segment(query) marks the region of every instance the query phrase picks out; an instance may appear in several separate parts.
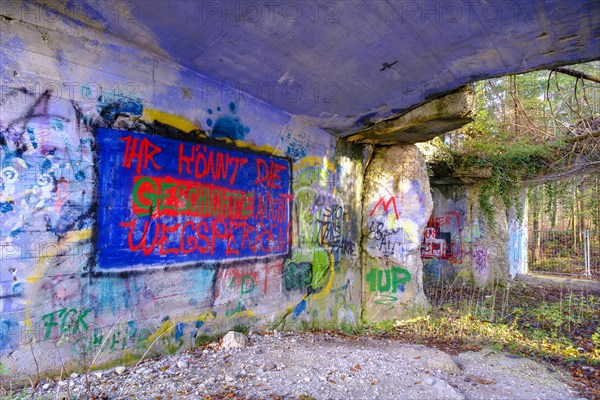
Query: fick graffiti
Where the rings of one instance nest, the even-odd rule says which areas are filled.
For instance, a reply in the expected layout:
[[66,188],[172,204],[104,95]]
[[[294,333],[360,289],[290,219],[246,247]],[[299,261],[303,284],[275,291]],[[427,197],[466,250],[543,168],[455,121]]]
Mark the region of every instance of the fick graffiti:
[[286,159],[238,150],[172,140],[165,138],[98,128],[99,158],[99,211],[98,264],[101,270],[120,270],[131,267],[160,265],[166,262],[186,263],[260,257],[287,254],[290,240],[291,182],[291,168]]

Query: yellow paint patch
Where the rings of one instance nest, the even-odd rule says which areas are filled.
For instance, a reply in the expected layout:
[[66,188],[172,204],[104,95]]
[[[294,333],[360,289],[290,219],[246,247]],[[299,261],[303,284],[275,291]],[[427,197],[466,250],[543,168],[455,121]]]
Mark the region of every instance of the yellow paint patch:
[[30,328],[33,326],[31,318],[31,307],[30,305],[31,303],[29,299],[28,298],[25,302],[25,321],[24,321],[26,328]]
[[274,156],[285,156],[285,155],[282,151],[271,146],[266,145],[262,146],[258,146],[248,143],[244,142],[240,140],[236,140],[232,142],[237,146],[235,147],[246,148],[252,150],[261,152],[268,153]]
[[[330,174],[336,174],[336,166],[324,157],[320,158],[315,156],[309,156],[302,159],[294,164],[294,171],[302,171],[302,169],[312,167],[321,167],[319,171],[318,170],[319,175],[318,184],[323,187],[327,187],[330,182]],[[337,193],[337,188],[334,187],[332,194],[335,196]]]
[[395,230],[397,229],[397,220],[395,214],[391,213],[387,213],[388,221],[387,225],[388,229]]
[[254,317],[255,315],[253,310],[246,310],[235,313],[236,314],[232,315],[232,318],[239,317]]
[[171,330],[179,323],[205,321],[211,318],[216,318],[216,316],[209,310],[199,316],[184,319],[176,323],[169,319],[164,322],[163,323],[160,328],[159,328],[148,337],[148,341],[151,343],[158,339],[170,330]]
[[165,333],[170,330],[176,325],[170,320],[170,319],[162,323],[161,327],[149,336],[148,339],[149,342],[153,342],[159,338]]
[[142,119],[150,123],[157,121],[164,124],[168,125],[181,130],[187,133],[193,130],[200,129],[195,124],[184,118],[168,113],[152,109],[148,109],[144,108],[142,116]]
[[199,316],[192,319],[192,322],[196,322],[200,321],[204,322],[208,319],[212,319],[216,318],[215,314],[211,313],[213,312],[209,310]]
[[294,170],[300,170],[307,167],[319,166],[323,166],[331,172],[336,173],[335,166],[325,158],[321,158],[314,156],[309,156],[302,159],[294,164]]
[[36,264],[33,269],[33,274],[26,279],[27,282],[38,282],[43,276],[48,262],[58,255],[67,245],[71,245],[76,242],[90,239],[92,235],[92,229],[83,229],[85,230],[72,231],[68,232],[64,240],[61,241],[58,245],[53,247],[45,254],[39,257]]

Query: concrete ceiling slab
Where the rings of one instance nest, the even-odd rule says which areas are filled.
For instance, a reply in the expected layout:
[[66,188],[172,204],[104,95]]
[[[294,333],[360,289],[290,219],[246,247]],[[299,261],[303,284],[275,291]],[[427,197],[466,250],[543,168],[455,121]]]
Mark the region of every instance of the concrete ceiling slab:
[[423,103],[479,79],[600,59],[600,2],[583,0],[471,1],[396,1],[392,0],[338,1],[244,1],[130,0],[109,5],[101,0],[84,0],[79,7],[93,25],[149,51],[170,57],[174,61],[199,73],[251,94],[338,136],[348,136],[392,117],[401,115]]

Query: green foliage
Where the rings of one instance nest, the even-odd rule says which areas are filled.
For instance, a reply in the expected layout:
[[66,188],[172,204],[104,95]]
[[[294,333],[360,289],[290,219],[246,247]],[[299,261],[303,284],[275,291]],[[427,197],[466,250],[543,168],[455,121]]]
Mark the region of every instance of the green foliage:
[[600,348],[600,327],[599,325],[596,329],[595,333],[593,333],[591,337],[592,341],[593,344],[598,348]]
[[[550,173],[555,169],[564,168],[571,158],[564,158],[565,153],[573,150],[565,139],[574,137],[569,127],[575,126],[583,120],[599,113],[600,93],[592,82],[583,83],[575,78],[564,74],[547,71],[535,71],[525,74],[508,76],[477,82],[475,86],[476,100],[476,114],[473,122],[462,128],[460,132],[448,134],[444,141],[429,142],[426,157],[429,163],[445,165],[447,170],[477,171],[482,170],[491,171],[491,177],[482,184],[479,199],[481,212],[491,223],[495,201],[501,201],[507,207],[514,206],[520,220],[523,212],[523,205],[511,195],[526,180]],[[594,75],[598,74],[600,61],[576,65],[574,69]],[[456,137],[461,142],[455,146]],[[591,214],[590,218],[599,218]]]
[[522,204],[517,204],[512,198],[511,193],[519,187],[523,178],[528,178],[542,172],[554,155],[553,147],[544,144],[536,144],[526,137],[521,137],[512,145],[508,145],[504,142],[487,142],[480,140],[471,140],[467,142],[464,153],[460,159],[460,165],[464,168],[491,168],[492,177],[485,181],[480,192],[480,204],[482,211],[487,217],[491,217],[492,204],[490,198],[496,197],[503,202],[506,207],[514,205],[522,209]]
[[202,334],[195,337],[195,346],[200,347],[208,344],[217,341],[223,337],[223,335],[212,335]]
[[[596,366],[600,365],[600,298],[582,293],[563,293],[562,289],[540,289],[522,284],[503,286],[499,285],[485,289],[476,289],[469,285],[455,284],[448,285],[441,284],[425,287],[434,309],[429,315],[408,320],[386,321],[375,324],[367,328],[371,333],[409,340],[414,343],[434,344],[443,348],[471,348],[475,345],[491,347],[497,350],[506,350],[526,356],[535,356],[568,365],[574,364]],[[590,333],[590,327],[595,327],[595,332]]]

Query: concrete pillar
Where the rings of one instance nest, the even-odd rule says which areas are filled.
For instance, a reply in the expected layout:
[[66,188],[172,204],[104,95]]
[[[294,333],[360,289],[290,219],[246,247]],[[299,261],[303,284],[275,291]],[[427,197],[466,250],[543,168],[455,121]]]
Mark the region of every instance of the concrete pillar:
[[422,278],[422,265],[420,251],[424,229],[432,210],[432,201],[425,160],[415,145],[398,145],[387,147],[377,147],[367,167],[363,195],[362,227],[363,293],[363,319],[366,323],[405,317],[425,312],[429,306],[423,291]]

